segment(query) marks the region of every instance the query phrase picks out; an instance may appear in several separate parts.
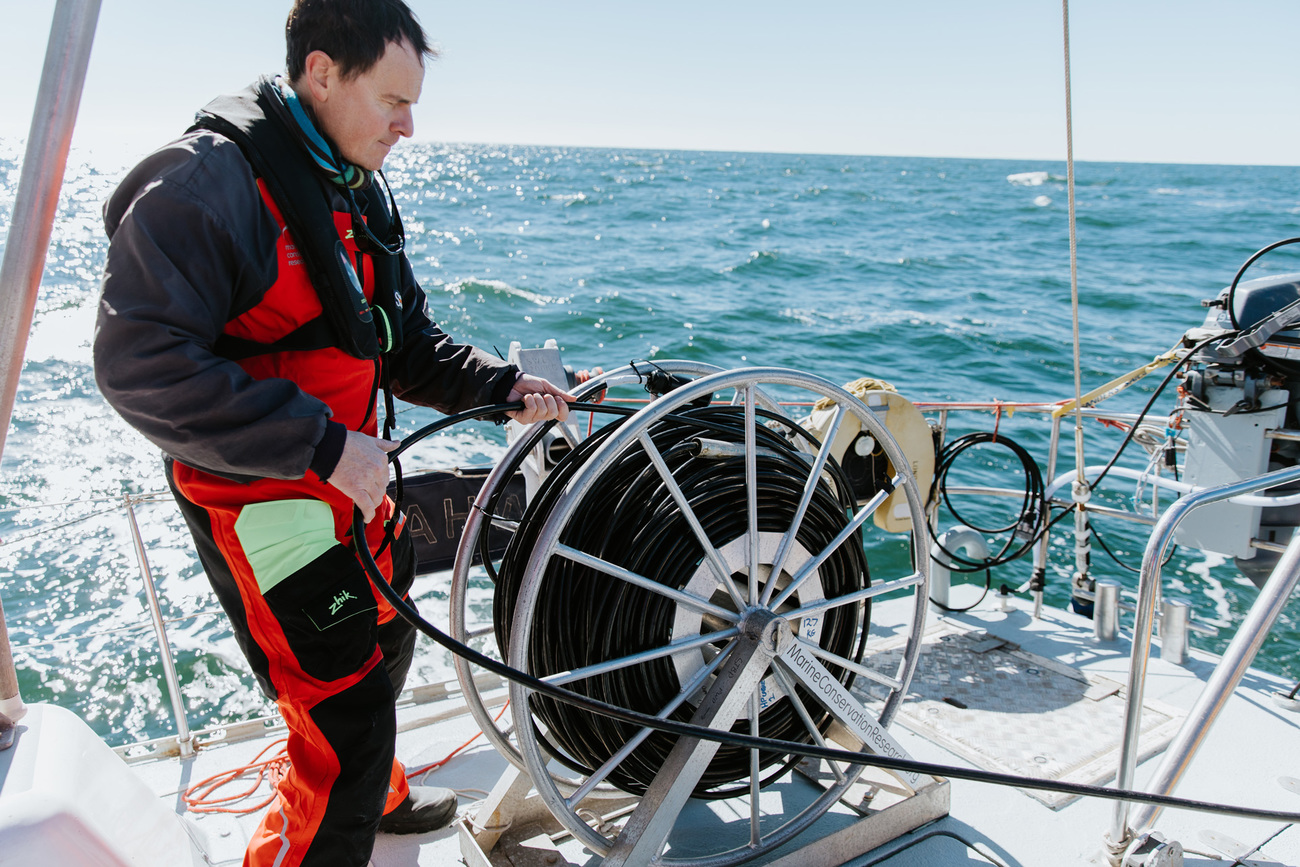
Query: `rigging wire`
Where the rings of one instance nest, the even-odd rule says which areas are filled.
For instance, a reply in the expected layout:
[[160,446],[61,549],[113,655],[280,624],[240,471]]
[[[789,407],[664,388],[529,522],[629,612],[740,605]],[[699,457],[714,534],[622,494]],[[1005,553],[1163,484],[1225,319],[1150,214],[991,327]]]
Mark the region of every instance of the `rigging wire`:
[[1076,467],[1079,485],[1086,485],[1083,437],[1081,354],[1077,253],[1076,197],[1072,126],[1072,102],[1070,58],[1069,11],[1068,0],[1062,0],[1062,13],[1063,25],[1067,182],[1069,247],[1073,348],[1073,367],[1075,390],[1075,417]]

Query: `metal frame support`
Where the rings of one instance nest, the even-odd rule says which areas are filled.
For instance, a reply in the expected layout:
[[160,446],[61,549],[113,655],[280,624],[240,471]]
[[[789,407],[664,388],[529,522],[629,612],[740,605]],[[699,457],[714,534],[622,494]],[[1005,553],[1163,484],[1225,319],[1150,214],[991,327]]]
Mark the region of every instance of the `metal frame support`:
[[[719,742],[681,736],[602,863],[610,867],[650,865],[658,857],[680,813],[720,746]],[[765,609],[757,609],[742,625],[742,632],[735,649],[709,689],[692,719],[692,723],[726,731],[742,713],[774,655],[778,624],[784,623]]]
[[[1300,480],[1300,467],[1291,467],[1248,480],[1191,493],[1174,502],[1155,525],[1145,551],[1139,580],[1138,601],[1132,639],[1125,722],[1116,786],[1123,789],[1131,788],[1136,767],[1143,695],[1157,601],[1159,597],[1161,565],[1176,528],[1186,515],[1197,507]],[[1166,752],[1166,763],[1170,762],[1179,743],[1186,740],[1187,762],[1228,694],[1236,681],[1216,671],[1197,704],[1208,701],[1213,708],[1200,725],[1186,726]],[[1261,596],[1233,640],[1219,667],[1225,671],[1240,666],[1244,671],[1258,646],[1253,640],[1261,641],[1272,621],[1256,613],[1265,597]],[[1110,864],[1119,867],[1132,836],[1129,826],[1129,802],[1117,800],[1111,827],[1104,841]],[[1294,539],[1273,575],[1282,574],[1283,565],[1294,571],[1300,571],[1300,539]],[[1217,684],[1220,693],[1212,693],[1210,686]],[[1176,775],[1170,781],[1171,786],[1177,782]],[[1230,664],[1234,651],[1238,657]],[[1185,769],[1185,762],[1177,773]]]
[[129,494],[125,498],[125,508],[144,586],[149,609],[159,646],[161,660],[177,729],[177,742],[181,757],[186,758],[194,755],[193,737],[188,724],[178,677],[167,636],[155,585],[147,558],[146,551],[134,511],[134,499]]
[[[58,0],[55,9],[3,259],[0,265],[0,455],[3,448],[14,405],[22,363],[44,265],[99,12],[101,0]],[[8,638],[0,610],[0,712],[16,721],[24,712]]]
[[[1300,580],[1300,532],[1294,536],[1229,645],[1176,736],[1165,752],[1161,763],[1148,786],[1149,791],[1159,794],[1169,794],[1173,792],[1226,702],[1239,683]],[[1135,811],[1131,824],[1135,832],[1149,829],[1163,808],[1144,804]]]

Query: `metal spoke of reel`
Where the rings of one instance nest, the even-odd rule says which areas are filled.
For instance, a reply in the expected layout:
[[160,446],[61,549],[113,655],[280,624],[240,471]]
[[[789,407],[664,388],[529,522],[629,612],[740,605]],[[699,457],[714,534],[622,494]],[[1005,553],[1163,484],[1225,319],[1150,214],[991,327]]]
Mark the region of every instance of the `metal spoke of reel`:
[[[922,497],[901,451],[868,407],[841,388],[812,375],[769,367],[714,373],[665,395],[609,433],[543,497],[502,563],[509,572],[508,657],[512,665],[587,695],[657,716],[743,733],[823,745],[836,722],[835,737],[867,752],[894,749],[885,728],[894,716],[916,669],[929,579]],[[541,798],[568,831],[612,865],[659,863],[708,867],[736,864],[784,844],[819,818],[854,783],[864,766],[831,765],[832,782],[798,801],[762,796],[793,767],[794,758],[636,728],[559,703],[512,683],[510,690],[519,752]],[[860,532],[889,492],[857,507],[825,443],[812,442],[790,419],[765,412],[759,395],[765,385],[809,392],[839,404],[835,425],[851,412],[899,470],[890,487],[903,489],[913,527],[911,575],[867,576]],[[912,594],[902,658],[890,672],[871,668],[867,629],[871,598],[898,590]],[[640,796],[640,802],[614,837],[590,827],[579,805],[599,783]],[[707,847],[674,836],[680,813],[711,801],[735,801],[723,813],[745,818],[720,823]],[[873,717],[849,692],[856,677],[886,691],[881,711]],[[739,396],[731,407],[693,407],[726,389]]]
[[[494,525],[515,531],[517,523],[491,514],[491,505],[523,461],[529,459],[546,432],[557,425],[553,421],[536,424],[512,445],[487,477],[467,517],[457,552],[450,589],[450,635],[464,643],[491,632],[491,628],[476,624],[470,616],[470,573],[476,557],[481,555],[479,541]],[[516,768],[527,770],[512,737],[512,727],[498,722],[488,707],[471,665],[460,656],[453,656],[453,664],[469,710],[489,741]],[[701,377],[720,372],[722,368],[702,362],[668,360],[649,365],[626,366],[592,378],[576,390],[577,399],[585,400],[611,387],[636,385],[643,381],[648,367],[676,377]],[[632,654],[623,659],[606,661],[591,671],[577,671],[547,679],[559,684],[645,662],[644,654]],[[576,448],[583,438],[583,426],[571,424],[558,426],[569,448]],[[784,410],[771,397],[760,391],[757,395],[758,404],[770,413],[784,414]],[[666,655],[676,651],[665,647],[658,652]],[[688,642],[681,650],[692,649],[697,643]]]

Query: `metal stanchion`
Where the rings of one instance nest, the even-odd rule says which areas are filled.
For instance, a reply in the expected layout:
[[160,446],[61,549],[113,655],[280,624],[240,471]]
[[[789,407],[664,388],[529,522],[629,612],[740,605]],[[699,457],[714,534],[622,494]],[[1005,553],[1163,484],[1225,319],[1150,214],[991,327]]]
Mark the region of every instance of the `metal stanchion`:
[[[52,226],[100,8],[100,0],[60,0],[55,7],[45,59],[0,270],[0,454],[3,448],[18,386],[19,376],[52,230]],[[3,617],[0,609],[0,714],[14,722],[25,713]]]
[[165,631],[165,627],[156,591],[142,538],[134,512],[132,496],[125,497],[126,511],[142,577],[151,616],[158,641],[161,659],[177,729],[177,740],[181,757],[188,757],[194,754],[193,739],[186,717],[179,680]]

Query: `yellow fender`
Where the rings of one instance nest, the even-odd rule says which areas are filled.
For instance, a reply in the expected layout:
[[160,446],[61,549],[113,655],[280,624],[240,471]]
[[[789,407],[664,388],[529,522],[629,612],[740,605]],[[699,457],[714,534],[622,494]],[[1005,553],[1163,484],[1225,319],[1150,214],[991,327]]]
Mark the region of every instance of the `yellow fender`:
[[[878,380],[861,380],[844,386],[872,409],[908,459],[912,473],[921,491],[928,491],[934,474],[935,458],[931,428],[920,411],[889,384]],[[912,531],[912,523],[904,491],[899,487],[872,516],[876,526],[889,533],[903,533]],[[832,456],[842,464],[845,454],[862,432],[862,425],[854,414],[846,414],[831,448]],[[828,431],[836,413],[832,404],[828,406],[819,405],[804,422],[804,427],[820,439]],[[854,448],[870,447],[872,456],[881,460],[885,457],[879,444],[865,442]],[[887,474],[894,475],[894,467],[887,462]],[[861,383],[869,388],[854,388]]]

